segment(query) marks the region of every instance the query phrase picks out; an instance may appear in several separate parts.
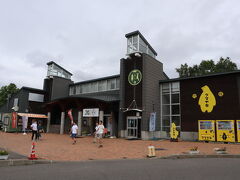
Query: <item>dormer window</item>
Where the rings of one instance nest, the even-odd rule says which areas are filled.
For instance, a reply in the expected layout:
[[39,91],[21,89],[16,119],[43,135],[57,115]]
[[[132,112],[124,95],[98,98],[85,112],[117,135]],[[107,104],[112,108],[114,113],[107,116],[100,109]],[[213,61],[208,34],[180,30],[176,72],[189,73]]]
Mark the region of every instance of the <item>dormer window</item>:
[[55,76],[64,78],[69,79],[71,79],[72,74],[54,62],[52,61],[48,63],[47,62],[48,68],[47,77]]
[[138,52],[147,54],[155,58],[156,55],[157,57],[157,53],[155,51],[139,31],[135,31],[131,33],[129,33],[125,35],[127,39],[127,55]]

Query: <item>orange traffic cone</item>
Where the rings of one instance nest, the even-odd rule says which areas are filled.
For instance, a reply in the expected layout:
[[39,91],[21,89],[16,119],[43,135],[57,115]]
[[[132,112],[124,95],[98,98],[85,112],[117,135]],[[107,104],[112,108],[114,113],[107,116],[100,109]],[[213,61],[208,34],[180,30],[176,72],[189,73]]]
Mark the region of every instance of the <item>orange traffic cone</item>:
[[31,153],[29,157],[27,158],[30,160],[37,160],[38,159],[35,154],[35,142],[33,142],[31,148]]

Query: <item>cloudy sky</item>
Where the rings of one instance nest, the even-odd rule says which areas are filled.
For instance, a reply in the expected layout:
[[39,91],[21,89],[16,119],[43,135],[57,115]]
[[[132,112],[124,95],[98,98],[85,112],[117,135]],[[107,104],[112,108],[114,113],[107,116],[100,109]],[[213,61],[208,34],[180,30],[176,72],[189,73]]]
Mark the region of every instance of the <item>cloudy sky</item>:
[[119,60],[125,56],[126,52],[126,41],[125,34],[133,31],[138,30],[142,33],[158,54],[157,59],[164,63],[164,70],[169,77],[173,78],[179,76],[174,69],[185,63],[191,65],[200,63],[204,59],[212,59],[216,61],[221,57],[229,57],[240,67],[240,52],[239,48],[240,42],[240,13],[239,9],[240,5],[240,0],[130,0],[94,0],[96,1],[70,0],[0,0],[0,86],[6,85],[10,83],[15,83],[19,87],[26,86],[36,88],[42,88],[44,79],[47,73],[47,62],[54,61],[72,73],[74,82],[118,74],[119,74]]

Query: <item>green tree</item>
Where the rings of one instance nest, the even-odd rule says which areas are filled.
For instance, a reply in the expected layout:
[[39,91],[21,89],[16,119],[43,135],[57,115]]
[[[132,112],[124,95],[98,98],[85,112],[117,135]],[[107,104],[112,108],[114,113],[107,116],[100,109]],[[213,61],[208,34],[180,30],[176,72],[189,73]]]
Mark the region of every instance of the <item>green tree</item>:
[[202,60],[202,62],[198,65],[189,66],[185,63],[186,64],[181,64],[181,66],[180,68],[176,68],[176,70],[179,74],[179,77],[193,77],[198,76],[215,73],[223,72],[227,72],[231,71],[238,70],[236,63],[232,62],[230,58],[228,57],[224,59],[223,57],[220,57],[219,61],[215,64],[216,63],[212,60]]
[[185,63],[186,64],[181,64],[181,67],[180,68],[176,68],[176,70],[179,74],[179,77],[188,77],[189,73],[189,68],[187,64]]
[[226,72],[226,70],[229,71],[237,70],[238,69],[236,64],[234,62],[233,63],[229,57],[228,57],[225,59],[221,57],[219,61],[217,63],[215,67],[215,72]]
[[10,84],[6,86],[2,86],[0,89],[0,106],[1,106],[7,102],[8,97],[9,97],[13,94],[17,92],[19,90],[15,84],[14,83],[10,83]]

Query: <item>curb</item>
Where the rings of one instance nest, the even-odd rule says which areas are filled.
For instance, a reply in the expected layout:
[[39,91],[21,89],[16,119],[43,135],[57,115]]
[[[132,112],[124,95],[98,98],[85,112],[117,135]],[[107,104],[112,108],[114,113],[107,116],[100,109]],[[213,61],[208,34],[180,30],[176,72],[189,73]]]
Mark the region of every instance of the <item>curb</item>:
[[35,160],[19,159],[11,159],[9,160],[1,160],[0,163],[0,167],[9,166],[15,166],[26,165],[41,164],[51,164],[55,162],[51,160]]
[[240,155],[228,154],[222,154],[220,155],[221,154],[216,155],[218,154],[214,155],[215,154],[211,155],[197,154],[193,155],[189,154],[175,154],[173,155],[161,157],[158,158],[161,159],[182,159],[197,158],[240,158]]
[[[145,159],[182,159],[199,158],[240,158],[240,155],[229,154],[215,155],[209,155],[199,154],[195,155],[187,154],[174,154],[172,155],[160,157],[156,157],[148,158]],[[51,164],[59,162],[70,162],[68,161],[62,161],[44,160],[37,160],[19,159],[11,159],[7,160],[0,160],[0,167],[13,166],[29,165],[38,164]],[[111,161],[110,159],[107,160]],[[116,159],[119,160],[121,159]],[[98,160],[101,161],[103,160]],[[115,158],[114,160],[116,160]],[[130,160],[129,158],[128,160]],[[138,160],[137,158],[136,160]],[[85,162],[84,160],[83,162]]]

